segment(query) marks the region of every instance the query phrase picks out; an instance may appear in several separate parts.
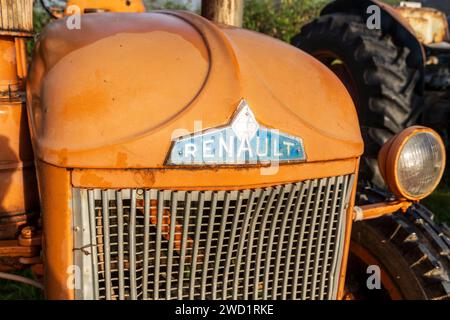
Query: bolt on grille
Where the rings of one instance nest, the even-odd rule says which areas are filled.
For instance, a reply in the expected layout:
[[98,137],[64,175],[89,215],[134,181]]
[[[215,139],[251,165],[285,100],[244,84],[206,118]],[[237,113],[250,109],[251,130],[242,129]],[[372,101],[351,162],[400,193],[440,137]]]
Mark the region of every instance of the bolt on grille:
[[353,176],[349,175],[307,181],[264,188],[235,191],[179,191],[144,189],[101,190],[97,189],[73,189],[73,199],[75,242],[75,262],[81,271],[76,281],[82,286],[76,291],[76,298],[87,299],[332,299],[336,297],[339,271],[342,255],[346,211],[351,191]]

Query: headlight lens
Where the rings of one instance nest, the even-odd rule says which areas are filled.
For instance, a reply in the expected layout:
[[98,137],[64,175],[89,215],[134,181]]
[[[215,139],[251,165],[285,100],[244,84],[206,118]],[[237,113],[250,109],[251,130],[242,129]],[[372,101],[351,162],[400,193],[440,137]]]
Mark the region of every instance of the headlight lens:
[[424,194],[431,193],[441,178],[441,174],[444,158],[443,151],[439,142],[432,133],[426,132],[419,132],[411,137],[404,145],[400,152],[397,168],[398,181],[402,189],[410,195],[414,197],[419,197]]
[[415,126],[406,129],[399,133],[388,141],[382,148],[379,154],[379,168],[390,190],[400,197],[412,200],[419,200],[429,195],[437,186],[443,174],[445,166],[445,148],[441,138],[436,132],[429,128],[419,126]]

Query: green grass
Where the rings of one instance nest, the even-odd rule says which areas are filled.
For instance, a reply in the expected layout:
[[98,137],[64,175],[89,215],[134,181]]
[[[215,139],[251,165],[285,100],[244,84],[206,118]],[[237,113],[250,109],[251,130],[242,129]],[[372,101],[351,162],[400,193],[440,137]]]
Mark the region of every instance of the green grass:
[[[0,300],[39,300],[43,299],[43,295],[41,290],[32,286],[13,281],[3,280],[0,279]],[[16,274],[30,278],[34,278],[30,270],[23,271],[15,272]]]
[[444,187],[438,189],[432,194],[427,198],[421,202],[436,215],[437,220],[450,224],[450,187]]

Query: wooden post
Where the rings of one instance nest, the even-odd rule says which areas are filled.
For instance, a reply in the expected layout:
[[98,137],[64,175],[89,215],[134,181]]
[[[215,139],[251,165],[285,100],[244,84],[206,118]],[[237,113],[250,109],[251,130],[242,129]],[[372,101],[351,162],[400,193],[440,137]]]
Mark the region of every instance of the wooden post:
[[242,27],[243,19],[244,0],[203,0],[202,5],[201,12],[202,16],[212,21],[229,25],[240,27]]
[[33,0],[0,0],[0,30],[2,34],[5,34],[17,36],[31,36],[33,31]]

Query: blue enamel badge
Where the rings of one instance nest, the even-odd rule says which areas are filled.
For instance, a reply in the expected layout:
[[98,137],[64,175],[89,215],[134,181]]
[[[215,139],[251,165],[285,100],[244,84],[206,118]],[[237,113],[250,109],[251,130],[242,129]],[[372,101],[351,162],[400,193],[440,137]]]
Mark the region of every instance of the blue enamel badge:
[[178,138],[173,141],[172,146],[167,162],[168,165],[231,165],[254,164],[268,164],[273,163],[306,161],[306,156],[302,139],[298,137],[294,137],[274,129],[267,128],[258,124],[252,111],[244,99],[241,101],[229,125],[211,129]]

